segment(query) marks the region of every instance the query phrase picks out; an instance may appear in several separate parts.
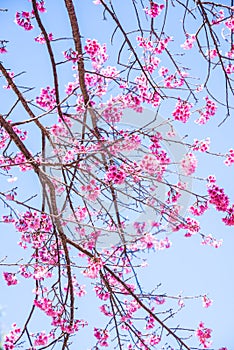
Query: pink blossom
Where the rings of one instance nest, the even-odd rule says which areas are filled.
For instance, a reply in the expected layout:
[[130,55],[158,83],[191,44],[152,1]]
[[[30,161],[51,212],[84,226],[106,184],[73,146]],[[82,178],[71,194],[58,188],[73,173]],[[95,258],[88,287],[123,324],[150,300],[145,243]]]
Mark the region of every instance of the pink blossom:
[[104,329],[96,328],[94,328],[94,335],[98,340],[98,344],[102,347],[108,347],[108,345],[107,341],[109,337],[109,333],[108,330]]
[[90,40],[92,39],[87,39],[86,42],[86,46],[85,44],[84,49],[89,56],[92,62],[93,68],[99,70],[103,64],[108,59],[108,55],[106,53],[106,44],[101,45],[101,44],[98,43],[96,39]]
[[83,271],[83,275],[92,279],[94,279],[98,278],[99,274],[100,271],[103,265],[103,263],[100,258],[88,258],[88,267]]
[[218,53],[216,49],[211,49],[213,50],[208,50],[206,53],[207,56],[212,60],[217,57],[218,57]]
[[192,145],[192,149],[195,151],[205,152],[209,151],[210,145],[210,139],[208,136],[206,139],[202,140],[198,141],[200,140],[194,139],[194,144]]
[[64,57],[68,60],[73,62],[74,63],[78,62],[79,58],[80,58],[77,52],[75,51],[72,48],[68,49],[69,50],[63,52]]
[[226,211],[228,207],[229,203],[229,199],[227,195],[224,193],[224,189],[219,187],[215,184],[211,184],[208,188],[209,202],[214,205],[217,211]]
[[97,182],[93,179],[91,179],[88,185],[84,186],[86,185],[81,186],[81,190],[85,192],[87,194],[85,194],[88,200],[95,201],[99,197],[100,193],[101,193],[100,188],[96,183]]
[[224,162],[225,165],[229,166],[233,164],[234,162],[234,151],[232,148],[231,150],[230,148],[229,153],[226,154],[226,158]]
[[213,302],[212,300],[207,297],[207,295],[204,295],[202,298],[202,306],[205,308],[207,308],[211,306]]
[[204,108],[203,109],[199,111],[200,115],[200,116],[196,121],[195,119],[195,123],[202,125],[207,123],[209,121],[210,117],[214,116],[216,112],[217,108],[216,104],[212,100],[211,101],[207,95],[205,99],[206,100],[206,104]]
[[228,64],[225,68],[225,70],[227,74],[230,74],[234,73],[234,64]]
[[159,4],[152,2],[151,1],[150,8],[146,7],[144,10],[146,14],[150,16],[151,18],[155,18],[155,17],[159,16],[164,7],[164,5],[163,4]]
[[186,154],[183,159],[182,159],[180,164],[183,171],[186,176],[190,175],[194,173],[197,167],[197,160],[195,156],[192,152],[190,152]]
[[212,329],[206,328],[205,327],[203,322],[200,322],[198,327],[196,331],[195,330],[195,334],[198,338],[201,345],[206,349],[210,348],[212,343],[210,340],[211,336]]
[[0,42],[1,45],[0,50],[0,54],[2,54],[7,53],[7,49],[6,49],[5,45],[4,45]]
[[186,37],[186,39],[184,43],[180,45],[182,46],[181,47],[185,50],[189,50],[193,48],[194,42],[196,42],[196,38],[195,34],[187,34]]
[[185,233],[185,237],[190,237],[194,234],[198,233],[200,229],[200,225],[198,221],[197,220],[193,218],[187,217],[186,220],[186,225],[185,223],[184,228],[188,231]]
[[227,213],[226,217],[221,220],[228,226],[234,226],[234,203],[232,206],[226,209],[226,213]]
[[192,104],[189,103],[178,98],[178,100],[175,109],[172,114],[175,120],[178,120],[184,123],[186,123],[188,120],[191,114],[190,109],[192,108]]
[[32,13],[24,11],[20,12],[16,12],[15,21],[15,23],[22,27],[27,31],[29,31],[33,29],[35,27],[31,24],[31,20],[33,17]]
[[21,329],[17,327],[16,323],[12,324],[12,328],[13,328],[4,338],[4,342],[3,346],[4,350],[11,350],[15,349],[15,343],[19,337],[21,332]]
[[214,15],[214,19],[212,21],[212,25],[219,25],[222,21],[224,18],[224,12],[225,11],[221,10],[220,11],[213,14]]
[[14,285],[18,284],[18,281],[14,273],[3,272],[3,276],[5,280],[6,281],[8,286]]
[[222,239],[218,240],[215,238],[210,234],[209,235],[203,236],[203,242],[202,240],[201,245],[207,245],[213,247],[217,249],[217,248],[221,247],[221,246],[223,242],[223,240]]
[[[46,43],[46,39],[45,39],[43,34],[41,34],[35,38],[35,41],[41,44],[45,44]],[[53,40],[53,35],[52,33],[48,33],[48,40],[51,41]]]
[[41,89],[41,93],[39,97],[36,97],[36,102],[40,107],[44,108],[48,111],[54,108],[56,104],[55,93],[55,89],[48,86],[49,87],[43,88]]
[[106,174],[106,179],[109,181],[113,181],[114,184],[123,184],[125,180],[126,176],[126,173],[120,168],[122,167],[118,167],[115,165],[111,165],[113,166],[110,166]]
[[234,16],[230,17],[225,23],[226,27],[230,29],[232,31],[234,31]]
[[48,343],[48,339],[50,338],[46,335],[45,331],[38,333],[34,342],[34,346],[40,346],[47,345]]
[[204,214],[207,209],[208,211],[208,201],[204,201],[204,202],[197,201],[196,203],[189,207],[189,211],[194,215],[196,216],[200,216]]

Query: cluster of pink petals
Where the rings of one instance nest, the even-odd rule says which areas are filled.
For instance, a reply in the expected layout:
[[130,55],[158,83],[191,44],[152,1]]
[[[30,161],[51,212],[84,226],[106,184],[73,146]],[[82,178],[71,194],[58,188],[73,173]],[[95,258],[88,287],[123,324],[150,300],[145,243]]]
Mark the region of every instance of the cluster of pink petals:
[[213,20],[212,21],[212,25],[217,25],[221,23],[224,18],[224,11],[222,10],[219,11],[213,14],[214,16]]
[[210,145],[210,139],[208,136],[206,139],[202,140],[198,141],[200,140],[194,139],[194,142],[192,146],[193,151],[196,151],[205,152],[209,151]]
[[41,107],[47,110],[47,111],[51,110],[55,107],[56,103],[55,93],[55,89],[48,86],[45,88],[43,88],[42,87],[40,96],[36,97],[36,103]]
[[196,219],[188,217],[186,218],[186,222],[187,223],[183,224],[183,228],[187,230],[186,234],[185,232],[185,237],[190,237],[195,234],[199,232],[200,228],[199,222]]
[[224,162],[225,165],[229,166],[233,164],[234,162],[234,151],[232,148],[231,150],[230,148],[229,153],[226,154],[226,158]]
[[197,167],[197,159],[193,153],[192,152],[188,152],[181,161],[180,164],[184,174],[188,176],[188,175],[192,175],[195,171]]
[[195,216],[199,216],[203,215],[208,208],[208,201],[207,201],[200,203],[201,202],[197,202],[193,205],[189,207],[189,211]]
[[108,347],[108,343],[107,341],[109,337],[109,335],[108,330],[104,329],[96,328],[94,328],[94,335],[98,340],[98,344],[102,347]]
[[12,326],[13,329],[4,337],[4,342],[3,346],[4,350],[11,350],[15,349],[15,343],[19,337],[21,332],[20,327],[19,329],[15,323]]
[[205,308],[207,308],[211,306],[213,302],[213,300],[211,300],[211,299],[206,296],[208,295],[204,295],[202,298],[202,306]]
[[[9,135],[8,134],[5,130],[6,129],[0,128],[0,149],[4,148],[9,139]],[[28,133],[27,131],[23,131],[23,130],[18,128],[17,126],[13,126],[13,128],[14,132],[18,135],[21,141],[22,141],[26,140]],[[9,124],[11,124],[11,122],[12,121],[8,120]]]
[[69,49],[63,52],[64,57],[69,61],[72,61],[74,63],[78,62],[79,58],[78,52],[73,50],[72,48]]
[[0,54],[8,53],[7,52],[6,46],[4,41],[2,41],[4,40],[0,41]]
[[230,64],[232,63],[228,64],[225,68],[225,70],[227,74],[231,74],[234,73],[234,64]]
[[205,99],[206,100],[206,104],[204,108],[204,111],[200,111],[200,117],[194,122],[201,125],[207,123],[209,121],[210,117],[214,116],[216,112],[217,108],[216,104],[212,100],[211,101],[207,95]]
[[84,49],[89,56],[92,62],[93,68],[96,68],[94,69],[99,70],[103,64],[108,58],[108,56],[106,52],[106,44],[101,45],[101,44],[98,43],[96,39],[87,39],[86,42],[86,46],[85,44]]
[[232,31],[234,31],[234,16],[230,17],[225,23],[226,27],[230,29]]
[[18,281],[14,273],[3,272],[3,276],[7,284],[7,286],[10,286],[18,284]]
[[120,167],[115,166],[117,165],[114,165],[110,166],[106,174],[106,179],[109,181],[114,183],[115,184],[123,184],[127,175],[126,174],[124,170]]
[[216,248],[216,249],[221,247],[223,242],[223,240],[222,239],[218,240],[215,238],[210,234],[206,236],[203,236],[203,241],[202,239],[201,245],[205,245],[210,246]]
[[196,38],[195,34],[187,34],[186,37],[186,39],[184,43],[182,45],[181,43],[181,47],[185,50],[189,50],[192,49],[195,42],[196,42]]
[[227,213],[226,217],[221,220],[228,226],[234,226],[234,203],[231,207],[227,208],[226,213]]
[[22,27],[27,31],[29,31],[33,29],[34,27],[31,22],[32,17],[33,19],[33,14],[29,12],[23,11],[21,12],[16,12],[15,21],[15,23]]
[[47,336],[45,332],[46,331],[43,331],[38,334],[37,335],[35,340],[34,341],[34,346],[40,346],[47,345],[49,338],[48,334]]
[[100,258],[88,258],[88,267],[83,271],[83,275],[92,279],[96,279],[99,275],[99,273],[102,267],[103,267],[103,263]]
[[94,286],[94,290],[95,292],[97,297],[101,300],[105,301],[109,299],[110,298],[110,294],[109,292],[104,290],[104,288],[100,287],[102,286],[96,285]]
[[178,98],[177,105],[176,103],[175,109],[172,114],[175,120],[182,121],[180,122],[186,123],[188,120],[191,114],[190,109],[191,111],[192,106],[193,105],[189,103]]
[[95,201],[99,197],[100,193],[101,193],[100,188],[96,183],[97,182],[93,179],[91,179],[88,185],[85,185],[81,186],[81,190],[87,193],[84,195],[86,196],[88,200]]
[[[46,42],[46,40],[43,34],[41,33],[40,35],[35,38],[35,41],[41,44],[45,44]],[[53,40],[53,35],[52,33],[48,33],[48,40],[51,41]]]
[[164,7],[164,5],[163,4],[159,4],[152,2],[151,1],[150,8],[148,7],[147,6],[144,10],[146,14],[150,16],[151,18],[155,18],[155,17],[159,16]]
[[209,202],[214,205],[217,211],[226,211],[228,207],[229,204],[229,200],[228,196],[224,193],[224,189],[219,187],[215,184],[211,185],[210,184],[208,188]]
[[210,49],[212,50],[207,50],[206,55],[212,60],[217,57],[218,57],[218,51],[215,49]]
[[162,38],[162,39],[155,41],[150,40],[149,38],[146,38],[139,36],[135,39],[138,41],[138,46],[143,48],[145,52],[148,51],[153,54],[162,54],[167,47],[168,43],[174,39],[171,37]]
[[208,328],[205,327],[203,322],[200,322],[198,327],[196,331],[195,330],[195,334],[198,338],[200,343],[204,348],[205,349],[207,349],[211,347],[212,342],[210,341],[211,335],[212,330]]

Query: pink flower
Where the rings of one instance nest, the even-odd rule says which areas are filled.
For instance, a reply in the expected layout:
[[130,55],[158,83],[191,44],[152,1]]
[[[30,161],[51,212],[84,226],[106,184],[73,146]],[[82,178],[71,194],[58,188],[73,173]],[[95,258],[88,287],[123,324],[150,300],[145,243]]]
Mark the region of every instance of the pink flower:
[[186,123],[188,120],[191,114],[190,109],[192,108],[192,104],[189,103],[178,98],[178,101],[176,105],[175,109],[172,114],[175,120],[178,120],[184,123]]
[[218,185],[212,184],[208,187],[209,202],[215,206],[216,210],[221,211],[226,211],[228,207],[229,204],[229,200],[228,196],[224,193],[224,189],[217,186]]
[[101,347],[108,347],[107,338],[108,340],[109,336],[108,330],[102,329],[94,328],[94,335],[98,340],[98,342]]
[[[35,38],[35,41],[41,44],[47,43],[46,42],[46,41],[43,34],[41,34]],[[48,37],[49,41],[52,41],[53,39],[53,35],[52,33],[48,33]]]
[[211,299],[209,299],[205,294],[202,298],[202,306],[205,308],[207,308],[211,306],[213,302]]
[[109,181],[113,181],[114,184],[123,184],[125,180],[126,176],[126,174],[121,168],[120,166],[119,168],[115,165],[111,165],[113,166],[110,166],[106,174],[106,179]]
[[7,52],[6,47],[3,45],[0,47],[0,54],[8,53]]
[[36,97],[36,102],[40,107],[44,108],[48,111],[54,108],[56,104],[55,91],[55,89],[48,86],[49,87],[43,88],[41,89],[41,93],[39,97]]
[[190,175],[194,173],[197,167],[197,163],[198,163],[196,158],[194,154],[190,152],[188,153],[187,153],[181,161],[181,167],[185,175]]
[[234,203],[231,207],[227,208],[226,212],[227,214],[227,216],[221,220],[228,226],[234,226]]
[[193,48],[194,42],[196,42],[196,36],[193,34],[187,34],[186,37],[186,39],[184,43],[180,45],[182,46],[181,47],[185,50],[189,50]]
[[152,2],[151,1],[150,8],[146,7],[144,10],[146,14],[150,16],[151,18],[155,18],[155,17],[159,16],[164,7],[164,5],[163,4],[159,4]]
[[8,286],[14,285],[18,284],[18,281],[14,273],[3,272],[3,276],[5,280],[6,281]]
[[200,125],[205,124],[209,121],[210,117],[214,116],[216,112],[217,108],[216,104],[212,100],[211,101],[207,95],[205,99],[206,100],[206,104],[204,108],[203,109],[199,111],[200,115],[200,116],[196,121],[195,119],[195,123],[200,124]]
[[209,339],[211,338],[211,334],[212,330],[208,328],[205,328],[204,323],[202,322],[200,322],[198,327],[196,331],[195,330],[195,335],[197,336],[199,340],[201,345],[206,349],[210,347],[212,343]]
[[33,17],[32,13],[24,11],[20,12],[16,12],[15,21],[15,23],[22,27],[27,31],[29,31],[33,29],[35,27],[31,24],[31,20]]
[[234,162],[234,151],[232,148],[231,150],[230,148],[229,153],[226,154],[226,160],[224,162],[225,165],[229,166],[233,164]]
[[206,139],[202,140],[198,141],[200,140],[194,139],[194,144],[192,145],[192,149],[195,151],[205,152],[209,151],[210,145],[210,139],[208,136]]
[[88,258],[88,262],[89,264],[87,268],[83,271],[83,275],[92,279],[96,279],[99,275],[99,271],[100,271],[103,265],[103,263],[100,258],[92,258],[94,259]]
[[225,24],[227,27],[228,28],[232,31],[234,31],[234,16],[230,17],[225,23]]
[[45,334],[45,331],[38,333],[34,342],[34,346],[40,346],[47,345],[49,337]]

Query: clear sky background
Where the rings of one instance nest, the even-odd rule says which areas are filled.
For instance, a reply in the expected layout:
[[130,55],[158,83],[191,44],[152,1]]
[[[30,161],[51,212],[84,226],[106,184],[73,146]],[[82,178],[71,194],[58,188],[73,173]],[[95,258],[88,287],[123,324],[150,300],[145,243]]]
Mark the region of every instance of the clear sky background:
[[[230,350],[234,350],[234,324],[233,320],[234,308],[234,229],[224,226],[221,221],[222,215],[218,215],[212,208],[209,212],[201,221],[203,231],[208,234],[212,233],[215,237],[224,239],[223,246],[218,249],[200,246],[200,237],[184,238],[182,233],[175,233],[169,237],[174,242],[171,249],[150,254],[145,256],[149,261],[149,267],[142,270],[141,275],[142,284],[145,290],[153,289],[155,285],[162,284],[161,292],[166,292],[170,295],[177,295],[182,291],[184,296],[206,294],[215,301],[209,309],[202,309],[201,301],[185,302],[186,307],[178,316],[178,321],[190,328],[195,328],[202,319],[206,326],[213,329],[213,348],[217,349],[225,345]],[[0,0],[0,8],[9,8],[8,13],[0,13],[0,39],[9,40],[8,48],[9,52],[4,61],[7,67],[18,73],[26,71],[20,80],[27,86],[36,87],[28,96],[39,96],[40,88],[51,84],[52,77],[45,46],[33,42],[33,38],[39,34],[38,28],[31,32],[26,32],[13,23],[15,12],[21,10],[25,10],[31,6],[27,1]],[[216,116],[204,127],[198,126],[192,122],[187,126],[175,124],[176,129],[182,137],[189,134],[188,142],[194,138],[203,139],[208,136],[211,138],[211,151],[225,153],[233,146],[233,115],[221,127],[217,127],[225,115],[225,109],[219,108]],[[6,287],[2,278],[0,284],[0,301],[5,313],[1,320],[3,330],[7,332],[13,322],[21,325],[29,310],[29,301],[33,299],[31,292],[32,286],[30,281],[24,281],[15,287]],[[82,36],[90,38],[97,38],[101,43],[108,42],[113,29],[110,20],[104,21],[99,7],[93,5],[91,0],[81,0],[76,2]],[[218,184],[229,194],[231,202],[234,202],[233,178],[234,172],[234,167],[227,168],[223,163],[223,158],[204,155],[198,155],[199,165],[197,176],[206,178],[209,174],[216,174]],[[45,3],[49,13],[43,15],[44,23],[49,32],[53,33],[55,38],[71,36],[64,11],[63,1],[56,1],[56,14],[54,0],[49,0]],[[7,255],[7,261],[12,262],[21,257],[22,252],[16,243],[19,239],[13,229],[2,224],[1,231],[0,259]],[[97,318],[97,299],[87,295],[81,301],[80,309],[84,318],[92,319],[91,324],[98,326]],[[25,193],[25,198],[34,192],[35,184],[35,178],[29,173],[19,179],[16,185]],[[126,27],[130,30],[132,26],[131,17],[132,12],[128,1],[123,0],[119,2],[118,11]],[[0,90],[1,113],[6,112],[13,101],[10,91]],[[60,86],[62,87],[71,80],[74,73],[69,65],[63,65],[60,72]],[[71,349],[86,349],[92,345],[89,338],[89,330],[85,331],[86,337],[78,337]],[[220,77],[218,73],[213,78],[212,90],[219,96],[223,96],[223,87],[220,81]],[[189,59],[198,75],[203,75],[204,66],[196,60],[196,55],[190,54]],[[175,30],[175,26],[181,15],[179,9],[174,16],[174,22],[168,22],[167,32],[172,35]],[[56,50],[62,59],[61,52],[72,46],[72,42],[56,42]],[[29,137],[28,144],[34,152],[37,148],[33,128]],[[108,51],[111,59],[115,56],[118,39],[118,35],[112,47],[108,44]],[[43,317],[34,321],[35,328],[39,323],[43,327],[45,321]],[[204,184],[193,182],[194,189],[205,188]],[[6,180],[1,179],[1,186],[4,190],[9,185]],[[166,109],[162,109],[161,114],[165,119],[168,117]],[[178,32],[179,40],[182,44],[184,37]],[[5,85],[4,79],[0,79],[0,84]],[[90,281],[85,280],[86,286]]]

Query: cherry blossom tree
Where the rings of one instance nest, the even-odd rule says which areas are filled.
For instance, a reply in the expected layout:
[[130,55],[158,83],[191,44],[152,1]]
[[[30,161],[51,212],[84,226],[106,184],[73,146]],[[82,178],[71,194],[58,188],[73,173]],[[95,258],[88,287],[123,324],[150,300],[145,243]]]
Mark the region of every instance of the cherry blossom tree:
[[[180,137],[176,129],[182,125],[188,134],[195,123],[202,128],[214,119],[219,109],[223,110],[223,118],[216,124],[230,123],[233,106],[234,41],[234,5],[232,0],[219,3],[199,0],[176,1],[125,0],[126,5],[116,0],[86,0],[94,10],[97,17],[109,25],[109,41],[105,43],[99,41],[99,26],[95,38],[84,37],[80,23],[79,1],[67,0],[62,1],[24,0],[17,3],[17,10],[1,8],[1,19],[9,13],[11,19],[7,24],[8,31],[14,25],[20,35],[13,41],[0,37],[2,97],[0,120],[1,131],[0,146],[1,150],[0,163],[3,186],[0,193],[4,231],[13,226],[18,236],[18,245],[23,249],[20,258],[13,263],[1,256],[2,275],[4,282],[17,293],[18,283],[29,283],[33,289],[33,299],[29,313],[23,324],[13,324],[3,342],[3,349],[72,349],[78,338],[83,350],[86,345],[81,333],[88,329],[93,349],[203,349],[212,347],[212,329],[202,321],[193,328],[185,324],[178,326],[177,317],[187,299],[190,303],[199,298],[204,309],[210,307],[213,301],[206,295],[172,296],[159,288],[159,282],[155,276],[154,290],[149,290],[141,283],[141,274],[147,264],[147,258],[151,253],[171,248],[171,237],[180,232],[194,244],[193,236],[200,236],[202,245],[220,248],[222,241],[209,233],[209,227],[202,227],[199,219],[212,210],[226,226],[234,226],[234,208],[230,196],[211,173],[202,179],[197,176],[199,152],[206,158],[213,157],[224,169],[234,164],[234,149],[227,149],[225,154],[210,152],[210,138],[188,140]],[[43,59],[41,64],[31,61],[32,71],[30,79],[34,86],[28,85],[27,65],[16,71],[10,55],[18,39],[22,50],[18,55],[30,55],[25,45],[31,40],[30,49],[40,50]],[[96,326],[91,328],[89,318],[80,316],[79,309],[87,293],[92,293],[97,301],[100,315],[95,315]],[[56,14],[58,3],[63,3],[63,17],[69,32],[61,36]],[[49,79],[39,86],[33,74],[46,69]],[[28,181],[34,184],[34,193],[27,194]],[[89,14],[87,10],[85,21],[89,22]],[[214,87],[218,80],[219,93]],[[197,184],[195,192],[192,187],[192,182]]]

